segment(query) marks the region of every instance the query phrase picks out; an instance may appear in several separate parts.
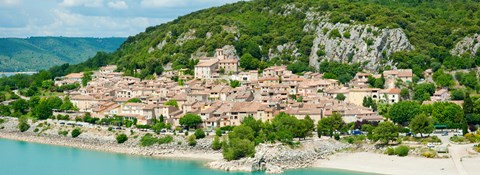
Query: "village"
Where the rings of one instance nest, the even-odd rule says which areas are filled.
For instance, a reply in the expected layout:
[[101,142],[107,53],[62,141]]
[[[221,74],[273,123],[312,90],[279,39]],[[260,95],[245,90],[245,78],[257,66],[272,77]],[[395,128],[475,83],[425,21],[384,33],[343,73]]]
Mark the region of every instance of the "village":
[[[360,121],[383,121],[384,117],[372,108],[361,106],[365,99],[370,98],[377,102],[388,104],[398,103],[401,99],[400,89],[395,86],[399,83],[407,84],[412,82],[413,73],[411,69],[402,69],[385,71],[381,74],[358,73],[350,83],[343,85],[333,79],[324,79],[321,73],[306,72],[302,76],[294,74],[284,66],[275,66],[264,69],[261,73],[257,70],[245,71],[239,71],[239,60],[225,56],[222,49],[217,49],[215,56],[202,58],[195,67],[194,76],[185,74],[182,70],[167,70],[161,75],[154,75],[156,80],[141,80],[135,77],[123,76],[121,72],[114,72],[118,68],[114,65],[108,65],[93,73],[92,79],[87,85],[77,90],[65,92],[79,111],[55,111],[54,115],[68,115],[73,118],[89,113],[93,117],[101,119],[107,117],[120,116],[126,119],[136,120],[138,125],[146,125],[151,124],[153,120],[161,118],[175,128],[180,126],[179,119],[189,113],[200,115],[203,122],[202,128],[210,129],[228,126],[236,126],[241,124],[244,117],[251,116],[258,120],[271,121],[276,114],[283,112],[301,119],[309,116],[316,123],[322,118],[337,113],[341,115],[345,123]],[[69,84],[80,83],[84,73],[73,73],[56,79],[55,85],[59,86]],[[370,88],[367,83],[369,75],[378,78],[383,76],[385,80],[384,89]],[[435,101],[449,101],[448,90],[442,89],[437,91],[428,103]],[[431,76],[428,69],[425,77]]]

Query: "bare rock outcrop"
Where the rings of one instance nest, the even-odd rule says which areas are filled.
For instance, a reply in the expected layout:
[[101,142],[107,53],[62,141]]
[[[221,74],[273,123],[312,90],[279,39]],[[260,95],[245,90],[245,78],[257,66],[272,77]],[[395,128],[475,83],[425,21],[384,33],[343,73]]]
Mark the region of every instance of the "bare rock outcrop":
[[282,173],[285,169],[303,168],[308,167],[317,160],[334,153],[339,150],[349,147],[349,145],[331,140],[320,140],[317,139],[313,140],[302,141],[300,148],[291,148],[288,146],[280,144],[261,144],[256,147],[256,155],[252,158],[243,158],[239,160],[228,161],[224,160],[220,160],[208,163],[207,166],[214,169],[218,169],[228,171],[245,171],[249,172],[258,171],[265,171],[268,173]]
[[[367,63],[365,68],[373,70],[377,68],[382,59],[395,52],[405,50],[413,50],[414,46],[409,41],[405,33],[400,29],[380,29],[376,27],[368,25],[352,25],[339,23],[335,24],[328,22],[320,22],[317,26],[309,25],[305,26],[306,30],[315,30],[315,38],[313,42],[312,52],[309,58],[310,65],[318,69],[319,62],[325,59],[342,62],[361,63]],[[326,55],[319,57],[317,53],[319,50],[323,50]]]
[[480,45],[480,34],[474,34],[476,35],[464,37],[462,40],[460,40],[450,52],[452,55],[456,55],[458,56],[462,55],[466,53],[473,55],[477,54],[478,49],[479,51]]

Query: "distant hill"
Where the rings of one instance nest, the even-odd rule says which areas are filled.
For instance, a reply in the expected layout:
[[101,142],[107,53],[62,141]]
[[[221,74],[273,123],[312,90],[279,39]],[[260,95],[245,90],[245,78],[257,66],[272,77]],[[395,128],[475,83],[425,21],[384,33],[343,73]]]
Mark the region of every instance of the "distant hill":
[[69,37],[32,37],[28,38],[0,38],[0,71],[6,72],[27,71],[37,71],[43,69],[47,69],[53,66],[68,63],[73,64],[82,62],[93,56],[100,51],[110,52],[114,51],[124,42],[126,38],[91,38]]

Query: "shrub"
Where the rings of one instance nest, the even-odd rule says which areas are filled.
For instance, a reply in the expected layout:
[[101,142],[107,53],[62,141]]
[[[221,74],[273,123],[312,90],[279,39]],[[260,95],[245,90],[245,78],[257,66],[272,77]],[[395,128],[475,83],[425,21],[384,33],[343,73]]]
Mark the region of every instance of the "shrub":
[[72,130],[71,134],[72,138],[74,138],[78,137],[81,133],[81,132],[80,128],[74,128],[76,129]]
[[466,142],[465,137],[461,136],[452,136],[450,139],[450,141],[455,142],[465,142],[465,140]]
[[159,144],[167,144],[173,142],[173,140],[174,140],[172,136],[169,135],[162,138],[159,138],[158,141]]
[[219,140],[219,137],[217,136],[215,136],[213,141],[212,144],[212,148],[213,150],[217,150],[221,149],[222,146]]
[[0,124],[1,124],[5,123],[5,119],[0,118]]
[[37,129],[36,127],[33,131],[34,133],[35,131],[35,133],[39,131],[38,127]]
[[338,134],[334,134],[334,139],[336,140],[340,140],[340,135]]
[[396,149],[395,147],[395,154],[399,156],[403,157],[408,155],[409,151],[410,150],[408,146],[402,145],[400,147],[399,145]]
[[472,143],[480,142],[480,134],[476,134],[468,133],[464,135],[465,139]]
[[201,129],[197,129],[197,131],[196,129],[194,134],[196,138],[197,139],[201,139],[205,137],[206,136],[204,131]]
[[421,153],[421,155],[427,158],[435,158],[437,156],[437,152],[435,150],[431,149],[426,149],[428,150],[423,150]]
[[18,126],[17,126],[20,131],[23,132],[27,131],[30,127],[31,126],[27,123],[27,119],[25,117],[24,119],[20,118],[19,121]]
[[346,30],[343,34],[343,37],[349,39],[351,36],[351,34],[347,31]]
[[342,36],[339,31],[338,29],[334,29],[331,31],[330,32],[328,36],[329,39],[340,37],[342,37]]
[[108,127],[108,131],[112,131],[114,129],[112,127]]
[[191,146],[196,146],[197,143],[195,135],[192,135],[188,137],[188,145]]
[[221,129],[219,128],[217,128],[215,132],[216,134],[216,136],[221,137],[222,135],[223,134]]
[[63,136],[67,136],[67,135],[69,131],[64,131],[60,130],[59,132],[58,130],[58,134]]
[[145,134],[140,140],[140,145],[145,147],[146,146],[150,146],[156,143],[157,143],[157,139],[154,137],[149,133]]
[[390,155],[395,155],[395,149],[391,147],[388,147],[385,152],[385,154]]
[[116,139],[117,143],[121,144],[122,143],[123,143],[128,140],[128,136],[124,134],[120,134],[116,136]]

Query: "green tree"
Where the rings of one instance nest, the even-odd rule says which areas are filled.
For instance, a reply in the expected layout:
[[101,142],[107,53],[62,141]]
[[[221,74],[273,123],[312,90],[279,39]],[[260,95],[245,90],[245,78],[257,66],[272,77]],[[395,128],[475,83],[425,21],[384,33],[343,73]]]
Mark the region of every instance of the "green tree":
[[384,144],[388,144],[389,142],[390,141],[395,140],[398,136],[398,128],[391,122],[387,121],[385,122],[381,122],[373,131],[373,140],[376,141],[380,141],[384,143]]
[[177,101],[172,99],[173,100],[170,100],[164,103],[164,105],[169,106],[173,106],[178,108],[179,107]]
[[71,102],[69,97],[67,96],[65,96],[63,102],[63,104],[58,108],[61,110],[78,110],[78,108]]
[[451,91],[451,99],[454,100],[464,100],[465,96],[465,92],[462,90],[459,89]]
[[223,133],[222,134],[222,129],[220,128],[218,128],[215,130],[216,136],[221,137]]
[[311,136],[312,136],[312,132],[314,128],[315,127],[314,122],[310,117],[310,116],[307,115],[304,119],[300,120],[299,121],[297,124],[297,132],[296,137],[301,138],[305,138]]
[[49,117],[53,115],[52,108],[48,105],[48,101],[46,100],[42,100],[32,111],[32,115],[36,118],[40,120],[44,120],[49,118]]
[[468,93],[465,94],[464,103],[462,104],[463,106],[464,113],[465,115],[470,114],[474,113],[473,112],[474,106],[473,107],[473,102],[470,97],[470,94]]
[[318,137],[322,136],[320,135],[328,136],[332,137],[335,131],[342,131],[345,127],[345,123],[342,118],[340,114],[336,113],[335,113],[331,116],[325,117],[319,120],[317,126]]
[[402,99],[403,100],[408,100],[410,97],[409,90],[406,88],[402,88],[400,92],[400,96]]
[[82,86],[87,86],[88,82],[90,82],[92,79],[93,72],[89,71],[85,72],[83,74],[82,80],[81,78],[82,82]]
[[445,124],[450,128],[461,128],[466,122],[463,109],[458,105],[454,103],[446,102],[436,102],[434,103],[433,103],[431,115],[433,118],[436,124]]
[[26,100],[22,99],[17,99],[19,100],[13,101],[11,107],[12,105],[12,109],[16,112],[18,112],[22,114],[25,114],[28,109],[29,109],[29,105]]
[[137,98],[134,98],[130,99],[126,102],[133,103],[139,103],[143,102],[139,99]]
[[234,88],[238,87],[242,86],[241,85],[240,81],[236,80],[230,80],[230,87]]
[[338,95],[334,98],[341,101],[344,101],[346,98],[347,97],[343,94],[336,94]]
[[251,141],[254,141],[255,137],[255,133],[253,129],[248,126],[244,125],[240,125],[240,126],[235,127],[232,132],[229,133],[228,136],[230,140],[237,138],[240,139],[247,139]]
[[449,87],[453,85],[454,83],[453,76],[444,72],[443,69],[440,69],[434,73],[432,77],[436,84],[440,87]]
[[201,117],[195,114],[192,114],[191,113],[184,115],[181,119],[180,117],[180,121],[179,121],[182,126],[189,128],[196,128],[200,123],[201,125],[202,121]]
[[425,114],[423,113],[418,115],[413,118],[409,125],[410,130],[415,134],[421,133],[420,134],[422,138],[423,136],[423,134],[429,134],[433,132],[435,128],[434,129],[434,125],[432,119],[431,119]]
[[46,102],[49,108],[52,109],[59,109],[63,103],[62,99],[58,98],[60,97],[55,96],[53,97],[48,97],[46,100]]
[[223,150],[223,156],[226,160],[230,161],[231,160],[237,160],[244,157],[253,157],[255,154],[255,143],[247,139],[233,138],[234,139],[229,139],[229,143],[227,144]]
[[253,70],[258,68],[258,64],[259,60],[253,57],[251,54],[247,53],[241,57],[241,58],[239,62],[241,67],[247,70]]
[[122,143],[126,142],[128,140],[128,136],[127,135],[122,133],[122,134],[117,135],[116,138],[117,143],[121,144]]
[[431,83],[423,83],[421,84],[417,84],[414,86],[413,99],[418,101],[421,102],[428,100],[433,94],[435,91],[435,85]]
[[420,106],[417,102],[411,101],[401,101],[401,102],[393,104],[388,113],[391,120],[396,123],[405,125],[414,117],[420,113]]
[[214,138],[212,142],[212,148],[213,150],[217,150],[221,149],[222,145],[219,139],[219,136],[214,136]]

